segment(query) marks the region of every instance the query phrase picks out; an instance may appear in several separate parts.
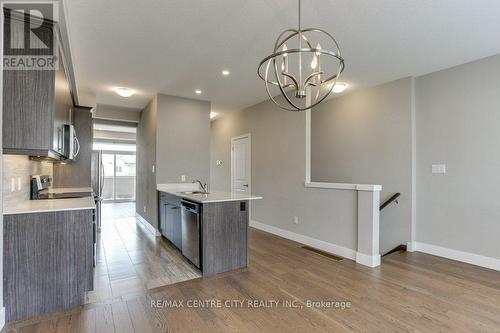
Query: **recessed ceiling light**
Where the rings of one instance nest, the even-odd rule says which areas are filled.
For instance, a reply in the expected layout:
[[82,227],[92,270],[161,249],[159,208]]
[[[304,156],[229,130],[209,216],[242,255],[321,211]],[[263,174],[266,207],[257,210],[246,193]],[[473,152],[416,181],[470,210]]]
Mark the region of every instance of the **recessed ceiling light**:
[[119,87],[114,89],[117,94],[123,97],[129,97],[135,94],[135,91],[132,89],[124,87]]
[[336,82],[332,90],[335,93],[341,93],[347,89],[348,85],[347,83],[341,82]]
[[195,93],[199,95],[200,94],[202,94],[202,90],[198,90],[200,89],[196,90],[195,89]]
[[222,73],[222,75],[227,76],[231,73],[230,72],[229,70],[223,70]]
[[212,119],[216,117],[217,115],[217,113],[215,112],[210,112],[210,119]]

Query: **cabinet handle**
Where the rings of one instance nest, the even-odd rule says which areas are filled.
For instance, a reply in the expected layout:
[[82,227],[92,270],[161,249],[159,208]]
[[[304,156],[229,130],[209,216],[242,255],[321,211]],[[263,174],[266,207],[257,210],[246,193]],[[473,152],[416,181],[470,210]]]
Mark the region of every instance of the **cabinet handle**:
[[75,159],[78,155],[80,151],[80,143],[77,137],[75,135],[74,140],[75,150],[73,158]]
[[63,148],[62,141],[63,143],[62,136],[62,132],[61,128],[58,128],[58,152],[61,153],[62,153]]

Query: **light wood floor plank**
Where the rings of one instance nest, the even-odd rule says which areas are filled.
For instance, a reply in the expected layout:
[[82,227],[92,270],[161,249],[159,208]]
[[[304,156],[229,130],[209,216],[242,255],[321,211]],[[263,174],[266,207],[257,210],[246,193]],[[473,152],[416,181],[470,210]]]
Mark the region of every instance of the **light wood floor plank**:
[[[301,248],[299,244],[254,229],[250,229],[250,268],[204,278],[182,281],[166,286],[156,287],[164,279],[185,278],[188,274],[179,273],[177,264],[182,266],[182,257],[163,246],[159,247],[145,238],[143,244],[137,236],[146,231],[128,220],[118,234],[106,236],[111,244],[103,246],[104,252],[115,255],[117,260],[111,260],[111,269],[120,272],[113,263],[123,259],[123,248],[127,253],[138,277],[149,279],[155,288],[143,292],[127,293],[127,289],[134,290],[127,280],[112,285],[123,289],[120,296],[50,315],[9,324],[3,332],[23,333],[68,332],[88,333],[105,332],[130,333],[185,332],[406,332],[500,332],[500,272],[485,269],[421,253],[394,253],[384,258],[380,267],[369,268],[348,260],[336,261]],[[254,308],[250,306],[188,307],[186,303],[191,300],[239,300],[245,302],[256,300],[294,301],[295,307]],[[350,301],[352,307],[344,309],[323,307],[311,308],[305,306],[311,301]],[[156,307],[151,304],[158,300],[184,302],[182,307]],[[106,276],[102,275],[101,290],[108,290]]]

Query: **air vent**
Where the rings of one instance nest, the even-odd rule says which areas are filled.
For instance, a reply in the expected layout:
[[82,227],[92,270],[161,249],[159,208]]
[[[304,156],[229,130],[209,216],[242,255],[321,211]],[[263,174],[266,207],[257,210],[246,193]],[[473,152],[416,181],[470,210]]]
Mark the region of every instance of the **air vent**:
[[308,246],[302,246],[302,249],[313,252],[320,255],[336,261],[340,261],[344,259],[344,258],[337,256],[321,250]]

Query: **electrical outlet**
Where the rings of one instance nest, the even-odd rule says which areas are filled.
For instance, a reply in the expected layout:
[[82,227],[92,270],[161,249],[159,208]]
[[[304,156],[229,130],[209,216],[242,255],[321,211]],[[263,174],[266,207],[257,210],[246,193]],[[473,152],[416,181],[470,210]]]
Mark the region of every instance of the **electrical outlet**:
[[181,175],[181,181],[184,182],[186,181],[186,175]]
[[22,187],[21,181],[21,177],[18,177],[17,180],[17,190],[20,191]]
[[143,209],[144,213],[146,213],[146,206],[144,206]]
[[293,222],[295,225],[299,224],[299,220],[298,216],[294,216],[293,221]]
[[16,186],[15,182],[15,178],[11,178],[11,192],[12,192],[16,191],[16,187],[15,184]]

